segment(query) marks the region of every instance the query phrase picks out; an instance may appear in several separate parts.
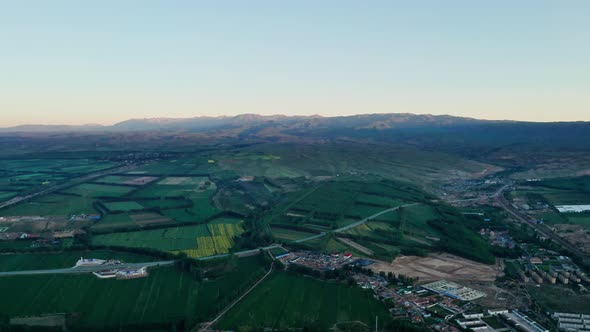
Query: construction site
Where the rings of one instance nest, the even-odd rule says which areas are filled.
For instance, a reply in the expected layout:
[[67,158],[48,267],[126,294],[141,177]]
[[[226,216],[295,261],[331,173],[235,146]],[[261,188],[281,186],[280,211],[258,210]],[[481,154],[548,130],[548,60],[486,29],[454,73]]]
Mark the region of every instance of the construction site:
[[498,265],[488,265],[479,263],[446,253],[432,254],[426,257],[414,256],[398,256],[390,263],[377,261],[369,267],[375,272],[378,273],[382,271],[386,273],[390,272],[418,279],[422,281],[436,281],[441,279],[459,281],[465,280],[472,281],[493,282],[497,276],[503,274],[502,268]]

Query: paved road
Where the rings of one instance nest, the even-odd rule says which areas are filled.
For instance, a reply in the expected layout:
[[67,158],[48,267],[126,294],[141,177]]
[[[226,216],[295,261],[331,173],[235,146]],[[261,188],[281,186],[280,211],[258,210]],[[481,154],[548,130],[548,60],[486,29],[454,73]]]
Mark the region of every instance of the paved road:
[[34,270],[22,271],[0,272],[0,277],[5,276],[39,275],[48,274],[77,274],[88,273],[105,270],[112,269],[135,269],[143,267],[150,267],[171,265],[175,262],[171,260],[169,261],[146,262],[142,263],[129,263],[116,265],[96,266],[86,266],[69,268],[55,269]]
[[[370,221],[382,215],[390,212],[395,211],[401,208],[413,206],[421,204],[422,203],[410,203],[412,204],[407,204],[388,209],[382,211],[365,218],[359,221],[350,224],[332,231],[334,233],[340,233],[358,226]],[[293,243],[300,243],[308,241],[319,238],[325,236],[328,232],[321,232],[321,233],[305,238],[293,241]]]
[[134,165],[127,165],[121,167],[113,168],[106,170],[90,174],[77,178],[72,179],[65,183],[53,186],[32,194],[25,196],[18,196],[12,199],[7,201],[0,204],[0,209],[2,209],[19,203],[23,201],[29,200],[37,197],[51,193],[65,188],[103,176],[114,173],[124,172],[134,168]]
[[275,248],[281,247],[281,245],[277,244],[274,244],[264,247],[237,252],[225,254],[220,254],[211,256],[196,258],[198,260],[208,260],[227,257],[227,256],[234,255],[240,257],[245,257],[254,255],[259,253],[260,250],[269,250]]
[[273,272],[274,268],[274,262],[273,262],[268,272],[252,286],[243,294],[229,305],[216,317],[212,320],[213,321],[208,322],[199,329],[200,332],[209,331],[211,326],[217,322],[222,316],[239,302],[255,288],[263,281]]
[[[506,211],[516,219],[522,223],[526,223],[540,234],[546,238],[550,238],[554,242],[567,249],[582,260],[586,265],[590,265],[590,257],[583,252],[578,248],[569,242],[560,237],[543,224],[538,224],[527,215],[522,213],[516,209],[507,201],[502,192],[495,195],[495,199],[502,207]],[[506,190],[508,186],[501,187],[502,191]]]

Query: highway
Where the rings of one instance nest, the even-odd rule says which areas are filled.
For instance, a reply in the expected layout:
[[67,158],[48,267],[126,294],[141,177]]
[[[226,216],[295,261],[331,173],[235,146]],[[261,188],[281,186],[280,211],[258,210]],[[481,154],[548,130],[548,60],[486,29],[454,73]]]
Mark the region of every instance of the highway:
[[565,248],[581,259],[586,265],[590,266],[590,257],[583,252],[577,247],[560,237],[543,224],[538,224],[527,215],[522,213],[512,206],[506,199],[502,193],[510,186],[508,185],[501,187],[498,192],[493,195],[499,205],[519,222],[527,224],[543,236],[552,240],[552,241]]
[[28,195],[26,196],[18,196],[0,204],[0,209],[2,209],[19,203],[28,200],[60,190],[96,178],[110,174],[115,173],[126,172],[136,167],[133,165],[126,165],[124,166],[101,171],[76,178],[70,180],[65,183],[56,185]]
[[56,274],[77,274],[90,273],[104,270],[115,269],[137,269],[143,267],[151,267],[172,265],[174,263],[173,259],[168,261],[162,261],[138,263],[127,263],[115,265],[84,266],[78,267],[55,269],[34,270],[20,271],[0,272],[0,277],[13,276],[33,275]]
[[[339,228],[330,232],[337,233],[343,232],[345,231],[361,225],[374,219],[384,214],[395,211],[401,208],[413,206],[421,204],[422,203],[411,203],[384,210],[365,218],[361,220]],[[319,238],[325,236],[328,232],[322,232],[312,236],[297,240],[291,242],[295,243],[300,243],[308,241]]]
[[243,257],[252,256],[258,254],[260,250],[269,250],[275,248],[281,247],[281,245],[277,244],[273,244],[268,246],[259,248],[246,250],[238,252],[224,254],[220,254],[216,255],[197,258],[195,259],[200,260],[208,260],[227,257],[227,256],[234,255],[239,257]]

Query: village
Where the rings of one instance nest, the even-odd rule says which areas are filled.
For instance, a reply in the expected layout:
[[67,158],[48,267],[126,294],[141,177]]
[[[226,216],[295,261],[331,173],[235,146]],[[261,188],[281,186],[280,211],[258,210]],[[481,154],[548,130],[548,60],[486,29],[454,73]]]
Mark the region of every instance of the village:
[[[394,317],[408,319],[414,323],[423,324],[437,331],[450,331],[455,332],[468,330],[490,332],[500,331],[549,332],[550,330],[525,313],[515,308],[493,307],[487,307],[477,300],[486,298],[488,294],[453,281],[443,280],[418,284],[414,280],[400,276],[370,273],[366,267],[371,265],[373,261],[362,258],[355,258],[351,253],[341,253],[326,254],[309,251],[296,251],[278,254],[274,257],[286,266],[297,265],[318,271],[333,271],[339,269],[345,269],[352,272],[351,278],[358,287],[372,291],[375,297],[384,303]],[[555,313],[554,318],[565,331],[582,332],[590,320],[588,315],[579,315],[575,317],[567,313]],[[581,328],[572,331],[574,325]]]
[[121,266],[125,264],[119,260],[105,260],[93,258],[85,258],[81,257],[76,263],[73,268],[96,267],[104,267],[104,269],[100,269],[92,272],[93,275],[100,279],[109,279],[114,278],[119,280],[130,279],[143,278],[148,276],[147,267],[143,266],[139,268],[117,268],[117,266]]

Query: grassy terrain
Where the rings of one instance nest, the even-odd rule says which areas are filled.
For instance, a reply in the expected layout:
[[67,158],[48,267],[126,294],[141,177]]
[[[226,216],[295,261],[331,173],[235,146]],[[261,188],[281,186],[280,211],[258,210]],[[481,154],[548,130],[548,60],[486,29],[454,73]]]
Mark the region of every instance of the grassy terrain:
[[181,251],[186,253],[191,257],[198,257],[207,256],[229,252],[234,244],[234,238],[242,234],[244,230],[239,220],[226,218],[221,220],[215,221],[207,225],[198,225],[129,232],[113,233],[101,235],[95,235],[93,238],[93,244],[99,245],[132,247],[151,248],[160,250],[177,252]]
[[55,193],[37,198],[31,201],[12,206],[6,209],[0,210],[0,216],[24,216],[39,215],[43,216],[50,215],[60,215],[65,216],[73,214],[90,214],[97,213],[93,206],[93,199],[88,197],[82,197],[59,194]]
[[174,175],[182,174],[182,176],[189,175],[193,175],[200,176],[209,174],[218,169],[217,164],[215,163],[209,163],[209,158],[202,156],[197,156],[193,157],[188,157],[171,160],[154,161],[149,163],[134,170],[133,174],[166,176],[167,175]]
[[134,201],[121,201],[119,202],[105,202],[101,204],[110,211],[119,211],[124,212],[138,210],[142,210],[146,208],[139,203]]
[[9,271],[47,269],[68,268],[74,266],[79,257],[105,259],[116,259],[125,262],[145,262],[154,260],[152,257],[128,253],[108,251],[109,250],[96,250],[94,251],[68,252],[58,253],[41,253],[19,254],[0,254],[0,272]]
[[590,314],[590,294],[579,295],[570,290],[569,289],[565,295],[562,287],[543,285],[540,287],[528,287],[527,289],[529,293],[535,301],[543,310],[547,311],[572,312]]
[[92,327],[119,326],[139,324],[162,323],[184,319],[189,327],[197,321],[206,321],[218,310],[219,306],[229,302],[242,289],[263,273],[263,267],[258,256],[239,260],[232,265],[218,267],[224,271],[223,276],[207,281],[197,281],[187,273],[181,272],[172,267],[152,269],[148,278],[128,280],[99,279],[89,274],[83,275],[57,275],[6,277],[0,283],[0,311],[9,316],[37,315],[51,313],[71,313],[75,325]]
[[537,195],[537,200],[546,201],[553,205],[565,205],[590,204],[590,176],[581,176],[583,177],[565,178],[560,178],[535,182],[526,182],[525,184],[527,188],[520,191],[522,195]]
[[81,159],[53,159],[49,158],[45,159],[18,159],[13,159],[0,161],[0,170],[5,170],[9,171],[16,170],[30,174],[33,173],[63,173],[84,174],[98,171],[117,165],[111,162],[80,158]]
[[150,199],[145,201],[147,206],[160,209],[163,215],[179,222],[193,222],[198,223],[212,217],[221,212],[212,203],[211,198],[215,194],[216,188],[215,184],[207,178],[201,177],[168,177],[158,182],[143,187],[139,190],[133,193],[132,196],[135,200]]
[[321,281],[305,277],[292,275],[282,272],[278,272],[271,276],[264,283],[260,285],[241,302],[224,316],[217,326],[222,329],[234,329],[245,330],[249,327],[254,328],[260,328],[267,327],[275,329],[296,328],[313,328],[324,331],[329,330],[336,323],[359,321],[369,326],[374,325],[375,316],[379,316],[379,320],[382,324],[392,319],[382,303],[373,298],[372,293],[358,288],[351,288],[342,284]]
[[296,230],[280,227],[275,225],[271,225],[270,228],[272,232],[273,236],[279,240],[288,241],[293,241],[305,238],[314,235],[314,233],[303,231]]
[[135,189],[133,187],[125,186],[108,185],[100,184],[85,183],[68,189],[65,192],[65,193],[77,195],[83,197],[120,197]]
[[365,181],[341,179],[337,181],[326,181],[306,190],[291,195],[283,205],[279,205],[268,219],[271,224],[296,225],[321,230],[341,227],[387,209],[401,205],[407,202],[416,202],[425,200],[429,195],[408,184],[369,178]]

